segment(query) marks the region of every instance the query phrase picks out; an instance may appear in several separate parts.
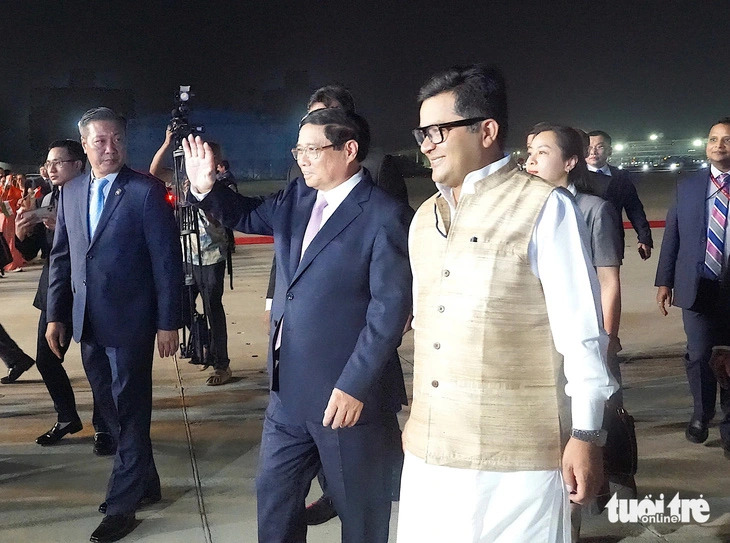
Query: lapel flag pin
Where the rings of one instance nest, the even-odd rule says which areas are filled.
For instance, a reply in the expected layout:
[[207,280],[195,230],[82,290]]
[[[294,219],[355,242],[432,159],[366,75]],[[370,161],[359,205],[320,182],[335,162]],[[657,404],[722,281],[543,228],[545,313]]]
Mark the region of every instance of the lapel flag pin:
[[117,194],[117,196],[121,194],[121,189],[117,189],[115,193],[116,196]]

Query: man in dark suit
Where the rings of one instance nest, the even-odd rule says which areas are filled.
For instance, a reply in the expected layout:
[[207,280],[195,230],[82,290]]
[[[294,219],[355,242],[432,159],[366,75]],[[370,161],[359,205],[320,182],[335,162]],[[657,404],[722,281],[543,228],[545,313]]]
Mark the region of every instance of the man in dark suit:
[[[16,222],[16,246],[29,262],[41,251],[48,253],[52,247],[55,228],[55,214],[61,187],[84,172],[86,158],[81,143],[73,140],[58,140],[50,144],[46,163],[41,167],[43,173],[48,172],[53,190],[43,198],[40,210],[33,212],[19,211]],[[52,399],[57,413],[57,421],[50,430],[36,439],[37,443],[44,446],[53,445],[69,433],[74,434],[83,428],[77,411],[73,389],[63,365],[63,357],[57,357],[51,349],[45,336],[47,325],[47,300],[49,265],[47,260],[43,267],[33,305],[41,311],[38,326],[36,359],[37,367]],[[92,421],[97,433],[111,434],[95,406]],[[61,345],[61,354],[66,355],[72,330],[70,321],[64,323],[64,336]],[[93,451],[98,455],[114,454],[114,447],[104,447],[104,440],[97,440]]]
[[[717,383],[709,365],[713,345],[730,345],[730,277],[728,262],[730,239],[728,235],[727,205],[730,189],[730,116],[719,121],[711,128],[706,148],[710,168],[699,170],[678,184],[675,204],[668,212],[655,283],[658,288],[657,299],[661,312],[666,315],[666,307],[674,305],[682,308],[683,323],[687,337],[686,370],[694,405],[693,414],[686,431],[687,440],[701,444],[708,438],[708,424],[715,414]],[[720,392],[720,402],[724,417],[719,426],[726,457],[730,458],[730,391],[723,388]]]
[[51,254],[47,313],[48,325],[46,336],[53,351],[60,357],[66,322],[73,321],[73,338],[81,343],[82,361],[93,392],[94,401],[111,432],[110,438],[118,446],[105,501],[99,508],[106,516],[90,538],[95,542],[115,541],[134,529],[137,506],[160,500],[160,480],[153,460],[150,433],[152,398],[152,366],[155,336],[161,358],[172,355],[178,348],[178,329],[181,325],[182,257],[178,230],[173,210],[166,201],[166,189],[159,180],[126,168],[126,120],[106,107],[87,111],[79,122],[82,144],[91,166],[90,174],[70,180],[61,191],[54,244]]
[[[586,161],[589,171],[598,174],[591,179],[604,187],[597,191],[598,195],[611,202],[617,210],[619,217],[623,216],[624,210],[638,237],[637,249],[643,261],[650,258],[653,246],[651,230],[642,205],[629,172],[609,165],[606,160],[612,155],[611,138],[606,132],[598,130],[587,133],[590,140]],[[622,242],[624,233],[622,228]]]
[[306,540],[305,500],[311,481],[321,466],[328,481],[328,490],[342,521],[343,542],[387,542],[393,488],[402,457],[396,413],[406,401],[402,372],[396,350],[411,306],[411,278],[407,252],[407,232],[412,210],[376,187],[360,164],[368,151],[369,131],[363,118],[335,107],[313,111],[301,121],[297,147],[292,151],[304,174],[272,197],[254,199],[236,195],[214,183],[214,162],[210,147],[198,138],[184,142],[186,167],[194,194],[201,199],[199,206],[227,226],[240,231],[274,236],[277,276],[272,308],[269,363],[271,395],[264,423],[257,488],[259,541],[299,543]]

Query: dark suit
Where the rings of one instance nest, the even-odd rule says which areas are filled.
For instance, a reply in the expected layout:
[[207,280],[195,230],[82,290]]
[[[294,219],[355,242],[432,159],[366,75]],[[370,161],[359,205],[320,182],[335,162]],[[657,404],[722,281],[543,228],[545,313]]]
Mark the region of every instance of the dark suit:
[[[631,176],[628,171],[609,166],[611,173],[611,177],[602,173],[589,172],[588,183],[590,192],[612,203],[618,214],[619,218],[623,217],[624,210],[628,218],[637,233],[638,242],[653,247],[651,229]],[[625,235],[622,227],[621,232],[621,239],[623,243]]]
[[48,322],[73,322],[73,338],[81,343],[82,360],[91,385],[95,403],[118,445],[106,498],[108,515],[132,513],[142,495],[159,493],[159,480],[152,455],[150,436],[153,350],[156,330],[177,330],[181,325],[182,258],[178,230],[172,209],[167,202],[164,185],[156,179],[123,167],[111,185],[93,238],[89,240],[88,221],[90,176],[86,175],[69,181],[61,191],[54,244],[51,254],[47,314]]
[[[659,258],[655,285],[673,288],[673,304],[682,308],[684,326],[687,337],[686,370],[694,404],[693,418],[707,422],[714,416],[717,390],[717,383],[708,363],[713,345],[730,345],[730,285],[727,277],[722,281],[708,279],[704,264],[708,224],[707,201],[710,180],[708,169],[702,169],[678,183],[676,201],[667,214],[666,227]],[[725,443],[730,444],[730,392],[721,388],[721,406],[725,416],[720,425],[721,437]]]
[[[59,359],[51,350],[45,337],[47,322],[46,312],[49,268],[49,263],[47,260],[43,267],[33,305],[40,310],[37,338],[36,364],[51,397],[58,416],[58,422],[72,422],[80,420],[77,412],[73,390],[67,374],[62,364],[63,358]],[[39,251],[47,254],[52,246],[53,242],[54,231],[47,228],[40,222],[33,229],[22,241],[16,237],[16,247],[27,261],[33,260]],[[64,323],[66,335],[63,339],[62,354],[65,355],[70,343],[72,328],[70,320]],[[95,408],[93,420],[96,431],[109,432],[99,414]],[[57,204],[58,190],[54,188],[54,192],[50,199],[50,206],[55,208]]]
[[[328,480],[328,491],[342,520],[343,542],[387,542],[390,502],[401,453],[396,413],[406,401],[402,372],[396,350],[411,306],[411,279],[407,253],[407,232],[412,210],[372,185],[368,172],[353,189],[314,238],[299,262],[303,238],[317,195],[300,177],[277,194],[264,199],[232,198],[227,190],[216,186],[199,205],[229,228],[245,232],[275,236],[276,284],[271,315],[271,338],[268,365],[272,395],[264,424],[258,481],[259,541],[305,541],[304,501],[312,479],[321,465]],[[336,430],[322,427],[323,412],[335,387],[365,403],[359,422],[354,427]],[[275,352],[274,345],[281,326],[281,348]]]

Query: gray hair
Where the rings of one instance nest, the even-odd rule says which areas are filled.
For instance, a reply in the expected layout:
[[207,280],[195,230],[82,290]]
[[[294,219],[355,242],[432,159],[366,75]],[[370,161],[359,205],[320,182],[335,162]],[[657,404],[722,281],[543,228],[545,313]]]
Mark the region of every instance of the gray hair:
[[86,111],[78,122],[79,133],[84,136],[90,123],[96,121],[112,121],[121,127],[123,132],[126,133],[127,121],[124,117],[116,113],[112,109],[105,107],[97,107]]

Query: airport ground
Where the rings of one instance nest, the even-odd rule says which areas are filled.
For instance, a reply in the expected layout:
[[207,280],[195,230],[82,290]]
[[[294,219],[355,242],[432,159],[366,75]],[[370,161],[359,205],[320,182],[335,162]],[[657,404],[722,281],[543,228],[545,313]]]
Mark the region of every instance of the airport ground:
[[[264,297],[272,253],[272,245],[239,245],[234,257],[234,288],[224,294],[234,381],[221,387],[204,386],[206,374],[184,360],[155,360],[152,440],[163,489],[163,501],[137,513],[139,525],[124,541],[167,542],[256,542],[256,506],[254,482],[263,416],[267,400],[266,332],[263,320]],[[635,236],[628,230],[625,264],[622,269],[623,313],[621,330],[626,409],[636,418],[640,468],[636,478],[641,497],[664,495],[667,502],[678,492],[681,498],[705,498],[710,506],[710,517],[706,523],[611,523],[605,514],[583,519],[582,541],[593,543],[638,542],[730,542],[730,487],[727,476],[730,460],[724,459],[717,429],[711,426],[709,441],[699,446],[685,440],[684,431],[692,409],[681,357],[684,341],[680,311],[673,308],[668,317],[660,317],[655,301],[654,275],[663,229],[654,229],[655,251],[649,262],[642,262],[635,251]],[[73,344],[65,363],[73,384],[85,429],[47,449],[34,444],[35,438],[49,428],[55,419],[52,403],[35,367],[13,385],[0,385],[0,543],[85,542],[102,517],[95,509],[103,499],[112,460],[92,455],[91,393],[81,365],[78,346]],[[35,262],[22,273],[9,274],[0,281],[0,321],[25,351],[33,356],[38,312],[31,304],[41,269]],[[643,175],[638,186],[650,220],[663,220],[674,189],[674,174]],[[339,542],[339,520],[310,529],[309,541],[320,543]],[[409,188],[415,206],[434,191],[430,180],[410,179]],[[400,351],[409,388],[413,369],[412,332],[406,335]],[[250,194],[266,194],[282,185],[276,182],[250,182],[240,187]],[[395,541],[398,504],[393,505],[391,541]],[[311,492],[312,500],[320,493],[315,482]]]

